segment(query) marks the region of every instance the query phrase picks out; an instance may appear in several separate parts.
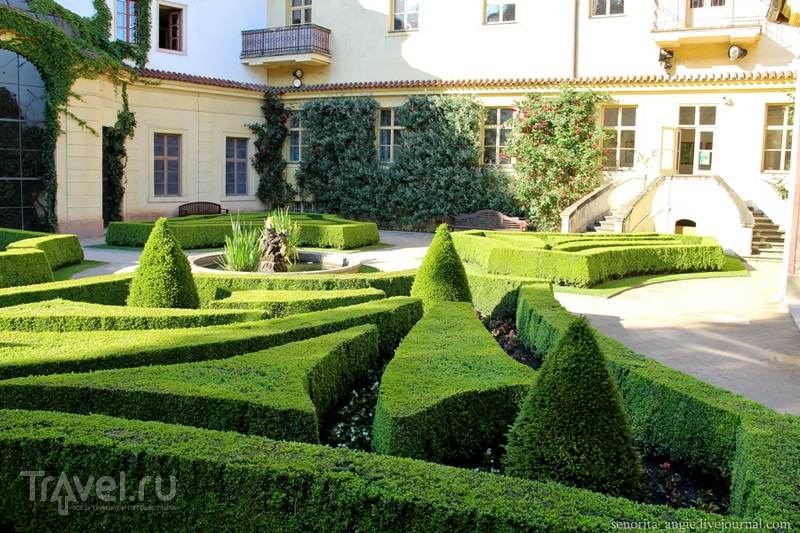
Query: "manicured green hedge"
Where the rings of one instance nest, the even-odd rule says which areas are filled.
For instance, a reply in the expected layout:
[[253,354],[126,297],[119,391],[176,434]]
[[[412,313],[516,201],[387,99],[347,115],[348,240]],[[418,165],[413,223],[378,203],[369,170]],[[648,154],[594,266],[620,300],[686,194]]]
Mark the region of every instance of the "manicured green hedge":
[[0,379],[23,376],[134,367],[155,364],[168,364],[225,358],[252,352],[365,324],[376,324],[380,332],[380,346],[382,354],[389,354],[422,315],[421,301],[412,298],[399,297],[369,302],[353,306],[298,315],[280,319],[212,327],[147,331],[104,331],[47,333],[5,332],[0,347]]
[[5,307],[60,298],[67,300],[107,305],[124,306],[133,274],[120,274],[44,283],[38,285],[0,289],[0,307]]
[[[223,298],[212,301],[209,306],[213,309],[244,309],[259,310],[268,318],[279,318],[292,315],[352,305],[385,298],[385,293],[377,289],[369,288],[365,289],[320,291],[290,291],[268,290],[250,290],[220,291],[216,294]],[[226,291],[228,296],[223,295]]]
[[488,447],[498,445],[514,420],[535,378],[535,371],[513,360],[503,351],[477,318],[469,302],[439,302],[428,311],[403,341],[383,374],[373,428],[373,449],[379,453],[442,462],[457,461],[480,455]]
[[[376,224],[369,222],[359,222],[344,220],[331,215],[313,215],[291,214],[292,220],[297,222],[300,229],[300,244],[306,246],[345,249],[351,249],[377,243],[380,239]],[[226,236],[231,234],[231,218],[227,215],[188,217],[170,220],[170,228],[184,250],[191,249],[220,247],[224,245]],[[154,222],[111,222],[106,232],[106,243],[110,245],[123,246],[143,246],[147,239],[153,226]],[[252,213],[238,216],[245,223],[261,226],[269,213]]]
[[79,263],[84,260],[84,253],[80,243],[76,235],[49,235],[42,237],[34,238],[17,241],[8,245],[7,250],[35,248],[43,251],[46,255],[48,263],[53,270],[66,266]]
[[150,420],[265,436],[276,439],[318,443],[320,421],[349,391],[358,380],[366,377],[374,369],[378,356],[378,331],[374,325],[365,325],[339,332],[223,360],[100,371],[90,373],[37,376],[0,381],[0,408],[61,411],[79,414],[103,414],[131,419]]
[[0,228],[0,251],[5,251],[7,246],[11,243],[22,240],[36,238],[51,235],[46,233],[36,232],[31,231],[6,228]]
[[232,291],[243,290],[321,291],[350,290],[372,288],[383,291],[387,297],[400,296],[408,296],[417,270],[393,272],[380,272],[361,274],[321,274],[278,276],[270,276],[262,274],[196,274],[194,277],[202,307],[208,307],[212,302],[223,298]]
[[[713,386],[635,353],[620,343],[598,333],[598,342],[620,387],[635,439],[646,452],[669,455],[701,469],[731,476],[731,515],[744,518],[800,522],[800,425],[800,418],[790,415],[781,415],[757,403]],[[518,303],[517,326],[518,335],[524,344],[545,353],[554,345],[573,317],[553,297],[552,289],[548,284],[526,285],[521,289]]]
[[52,271],[48,263],[45,253],[37,249],[26,248],[18,250],[8,250],[0,253],[0,288],[50,282],[54,280]]
[[607,240],[594,239],[590,240],[572,241],[560,244],[551,248],[554,250],[571,253],[594,249],[617,247],[657,246],[662,246],[667,243],[672,244],[682,244],[677,243],[673,240],[663,239],[651,239],[625,240],[621,239]]
[[[724,521],[722,517],[688,509],[673,510],[660,506],[648,506],[583,490],[481,473],[402,458],[376,455],[309,444],[276,441],[259,437],[152,422],[132,421],[98,415],[89,416],[49,412],[2,410],[0,414],[0,482],[4,497],[0,499],[0,515],[18,531],[76,533],[119,531],[190,531],[198,533],[239,533],[252,530],[267,533],[347,532],[376,533],[464,533],[575,532],[606,533],[614,528],[611,522]],[[134,496],[136,505],[174,507],[147,511],[78,511],[73,505],[119,505],[99,500],[93,488],[84,503],[73,482],[76,499],[65,516],[59,515],[57,502],[29,499],[31,478],[19,473],[38,471],[57,478],[62,471],[85,484],[89,477],[111,476],[119,482],[119,472],[126,472],[127,495]],[[153,479],[162,478],[162,495],[170,496],[170,475],[176,479],[175,497],[167,502],[156,498]],[[145,475],[151,479],[140,493],[137,488]],[[46,496],[52,496],[56,481],[51,482]],[[34,480],[38,496],[43,479]]]
[[19,331],[53,331],[142,330],[200,327],[255,321],[266,318],[266,313],[256,310],[222,310],[149,309],[124,306],[112,306],[55,299],[4,308],[0,308],[0,329]]
[[501,319],[515,316],[516,312],[518,292],[519,287],[526,284],[544,282],[545,280],[533,278],[470,273],[467,274],[474,309],[483,315]]
[[591,286],[606,280],[650,273],[669,273],[714,270],[721,270],[726,260],[719,244],[697,244],[693,245],[677,244],[670,240],[659,246],[635,246],[591,249],[574,253],[568,253],[563,251],[515,247],[507,242],[492,238],[485,238],[471,232],[467,234],[454,234],[453,239],[459,254],[465,261],[478,263],[493,274],[530,277],[546,279],[560,285]]

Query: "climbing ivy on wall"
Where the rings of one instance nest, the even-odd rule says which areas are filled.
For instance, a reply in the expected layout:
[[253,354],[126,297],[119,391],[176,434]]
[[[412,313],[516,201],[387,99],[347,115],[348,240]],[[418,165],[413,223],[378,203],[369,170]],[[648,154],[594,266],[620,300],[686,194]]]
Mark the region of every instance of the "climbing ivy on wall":
[[284,175],[286,164],[283,154],[283,145],[288,133],[286,122],[288,118],[288,111],[282,102],[279,94],[267,92],[264,96],[264,102],[261,107],[265,122],[246,125],[257,137],[254,143],[256,151],[252,159],[252,164],[259,177],[259,182],[256,195],[263,203],[271,204],[272,208],[283,206],[289,202],[296,193],[286,181]]
[[45,131],[43,138],[44,199],[48,231],[57,231],[58,225],[55,212],[57,183],[54,153],[56,143],[61,131],[59,116],[62,112],[86,128],[87,123],[70,112],[67,105],[70,98],[81,99],[71,90],[76,80],[105,78],[117,86],[136,79],[135,73],[127,67],[125,60],[130,60],[141,68],[146,63],[150,40],[150,0],[138,0],[138,29],[140,45],[110,40],[111,13],[104,0],[92,0],[96,13],[91,17],[82,17],[66,9],[53,0],[26,0],[27,10],[14,9],[0,4],[0,28],[4,29],[8,38],[0,41],[0,47],[23,56],[37,68],[46,88]]
[[125,145],[126,139],[133,138],[136,122],[134,114],[129,110],[126,85],[122,85],[122,93],[123,108],[117,113],[117,121],[113,127],[104,128],[103,135],[103,148],[105,161],[107,166],[105,170],[106,174],[108,191],[104,194],[104,209],[108,211],[110,221],[122,221],[122,202],[124,195],[124,177],[127,160],[127,153]]
[[305,103],[301,112],[301,121],[306,131],[308,150],[295,177],[303,198],[312,198],[317,207],[354,218],[363,218],[406,227],[419,227],[440,220],[443,216],[485,209],[496,209],[512,214],[515,210],[511,198],[509,176],[502,171],[479,165],[482,106],[472,98],[457,96],[420,96],[411,98],[396,110],[398,123],[406,128],[392,164],[383,165],[378,162],[376,136],[378,103],[370,97],[319,99]]

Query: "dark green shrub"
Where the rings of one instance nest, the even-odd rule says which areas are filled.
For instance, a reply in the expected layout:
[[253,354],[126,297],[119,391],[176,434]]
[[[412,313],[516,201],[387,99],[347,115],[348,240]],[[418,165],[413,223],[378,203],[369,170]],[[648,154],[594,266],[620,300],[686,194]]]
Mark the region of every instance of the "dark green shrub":
[[246,309],[259,310],[264,314],[264,318],[278,318],[298,314],[352,305],[374,300],[385,298],[383,291],[369,288],[365,289],[322,291],[292,291],[270,290],[238,290],[231,292],[226,297],[223,290],[217,291],[217,296],[222,298],[210,302],[211,309]]
[[535,377],[535,371],[509,358],[479,320],[470,304],[463,302],[442,302],[434,306],[412,329],[402,342],[385,371],[381,382],[373,429],[373,448],[377,453],[423,459],[435,462],[463,460],[480,454],[488,447],[497,445],[518,411]]
[[631,441],[631,433],[619,390],[607,367],[605,359],[595,340],[587,318],[575,319],[563,334],[555,348],[549,352],[534,384],[509,434],[505,462],[507,475],[544,481],[548,480],[618,496],[631,496],[638,485],[641,467]]
[[199,307],[199,298],[188,260],[169,228],[166,218],[161,218],[156,223],[141,254],[136,272],[131,284],[127,305],[137,307],[176,308],[185,308],[194,309]]
[[88,414],[95,413],[141,420],[152,420],[198,427],[246,433],[284,440],[318,443],[320,421],[352,387],[356,381],[368,375],[378,359],[378,331],[374,325],[365,325],[339,332],[222,360],[81,373],[36,376],[0,381],[0,408],[18,408]]
[[84,278],[46,283],[29,286],[0,289],[0,307],[5,307],[60,298],[73,301],[110,305],[123,306],[127,298],[129,287],[133,273]]
[[0,288],[51,282],[54,280],[52,271],[48,263],[46,254],[38,249],[28,248],[0,252]]
[[21,240],[47,236],[50,234],[45,233],[5,228],[0,228],[0,251],[4,251],[9,244]]
[[84,253],[80,243],[76,235],[47,235],[47,236],[28,239],[17,241],[8,245],[7,250],[18,249],[34,248],[42,250],[46,255],[49,265],[52,270],[65,266],[80,263],[84,258]]
[[425,256],[411,288],[411,295],[422,300],[426,313],[437,302],[471,302],[469,285],[463,265],[455,248],[446,224],[442,224],[438,228]]
[[527,284],[544,282],[544,280],[533,278],[484,274],[467,273],[468,281],[474,309],[484,316],[498,319],[509,318],[516,314],[518,291],[521,286]]

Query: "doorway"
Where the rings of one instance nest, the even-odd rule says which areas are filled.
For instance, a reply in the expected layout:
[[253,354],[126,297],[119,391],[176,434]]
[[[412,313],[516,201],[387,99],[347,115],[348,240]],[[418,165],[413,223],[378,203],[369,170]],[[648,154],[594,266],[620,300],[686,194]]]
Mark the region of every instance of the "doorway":
[[678,153],[675,169],[678,175],[711,173],[713,165],[714,143],[716,120],[716,106],[680,106],[679,111],[679,126],[677,130]]

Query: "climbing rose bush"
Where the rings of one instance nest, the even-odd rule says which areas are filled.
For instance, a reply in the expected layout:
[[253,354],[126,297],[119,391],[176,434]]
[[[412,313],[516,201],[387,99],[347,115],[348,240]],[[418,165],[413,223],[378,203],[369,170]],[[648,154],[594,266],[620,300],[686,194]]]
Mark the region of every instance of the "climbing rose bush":
[[602,129],[597,120],[599,108],[608,98],[590,90],[577,91],[564,87],[556,96],[546,97],[536,94],[527,94],[516,105],[511,121],[513,131],[506,148],[507,156],[512,159],[516,176],[514,185],[516,201],[525,209],[529,220],[541,231],[560,231],[560,212],[598,186],[602,169]]

